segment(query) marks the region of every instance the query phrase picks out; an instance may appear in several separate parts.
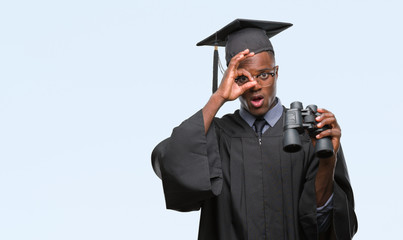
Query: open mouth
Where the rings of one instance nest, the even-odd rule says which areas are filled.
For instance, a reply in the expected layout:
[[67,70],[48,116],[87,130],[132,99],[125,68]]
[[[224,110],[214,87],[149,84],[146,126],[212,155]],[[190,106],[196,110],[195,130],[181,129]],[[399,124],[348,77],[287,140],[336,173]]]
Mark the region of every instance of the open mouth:
[[259,95],[257,96],[252,97],[251,102],[252,105],[256,108],[258,108],[262,106],[263,105],[264,97]]

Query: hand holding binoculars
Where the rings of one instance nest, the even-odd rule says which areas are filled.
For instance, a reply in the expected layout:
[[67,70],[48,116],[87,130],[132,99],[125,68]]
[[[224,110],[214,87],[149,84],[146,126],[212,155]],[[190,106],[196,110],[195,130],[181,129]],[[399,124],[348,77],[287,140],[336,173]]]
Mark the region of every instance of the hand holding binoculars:
[[[311,138],[315,138],[316,135],[325,130],[331,128],[327,125],[321,128],[317,128],[317,121],[314,119],[321,114],[317,112],[317,105],[309,105],[303,110],[303,103],[296,101],[290,104],[290,108],[286,112],[284,120],[283,137],[283,147],[284,151],[289,152],[296,152],[300,150],[302,146],[299,134],[303,133],[306,128]],[[320,139],[316,140],[315,149],[315,153],[317,157],[322,158],[327,158],[333,156],[334,152],[332,143],[330,137],[325,137]]]

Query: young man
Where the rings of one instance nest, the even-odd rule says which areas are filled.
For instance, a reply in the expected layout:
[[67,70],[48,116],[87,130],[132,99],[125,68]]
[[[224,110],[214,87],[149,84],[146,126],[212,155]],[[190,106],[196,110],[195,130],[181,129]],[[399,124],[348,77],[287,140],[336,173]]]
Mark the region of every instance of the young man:
[[[334,115],[325,109],[317,109],[321,115],[316,118],[318,129],[326,125],[330,127],[312,139],[305,133],[301,135],[302,149],[295,153],[287,153],[282,149],[284,108],[275,93],[279,67],[275,65],[275,56],[269,37],[287,28],[291,24],[260,21],[236,20],[213,35],[216,43],[223,39],[226,45],[227,69],[219,87],[210,98],[204,108],[175,128],[170,138],[159,144],[153,152],[153,159],[156,172],[161,173],[162,177],[167,208],[182,211],[189,211],[201,209],[199,239],[232,239],[316,239],[320,238],[351,239],[357,230],[357,222],[354,210],[354,201],[343,154],[340,145],[341,130]],[[316,140],[330,136],[335,154],[332,157],[321,159],[314,155],[314,145]],[[226,115],[221,119],[215,117],[222,104],[240,98],[241,108],[234,113]]]

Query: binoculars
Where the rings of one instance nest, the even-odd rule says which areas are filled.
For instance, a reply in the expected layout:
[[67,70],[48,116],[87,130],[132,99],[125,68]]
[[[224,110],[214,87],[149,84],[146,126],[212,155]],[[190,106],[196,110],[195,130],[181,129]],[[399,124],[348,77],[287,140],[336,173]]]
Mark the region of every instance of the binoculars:
[[[316,135],[325,130],[331,128],[327,125],[321,128],[317,128],[317,121],[314,119],[321,114],[317,112],[317,105],[309,105],[303,110],[303,103],[296,101],[290,104],[290,108],[286,111],[284,120],[283,137],[283,147],[284,151],[289,152],[297,152],[302,148],[299,134],[303,133],[306,128],[311,138],[315,138]],[[317,157],[322,158],[327,158],[333,156],[334,152],[332,143],[330,137],[327,137],[316,140],[315,149],[315,153]]]

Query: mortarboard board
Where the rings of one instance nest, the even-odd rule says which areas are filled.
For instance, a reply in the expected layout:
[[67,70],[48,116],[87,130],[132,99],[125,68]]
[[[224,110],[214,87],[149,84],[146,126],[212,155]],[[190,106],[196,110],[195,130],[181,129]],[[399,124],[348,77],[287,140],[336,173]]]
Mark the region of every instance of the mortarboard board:
[[224,27],[205,39],[196,44],[199,46],[214,46],[215,48],[214,52],[213,77],[213,93],[217,90],[218,67],[218,46],[225,46],[226,50],[226,60],[227,66],[234,55],[248,48],[252,52],[258,53],[264,51],[270,51],[274,52],[272,45],[269,39],[284,30],[292,26],[291,23],[256,20],[240,19],[236,19]]

